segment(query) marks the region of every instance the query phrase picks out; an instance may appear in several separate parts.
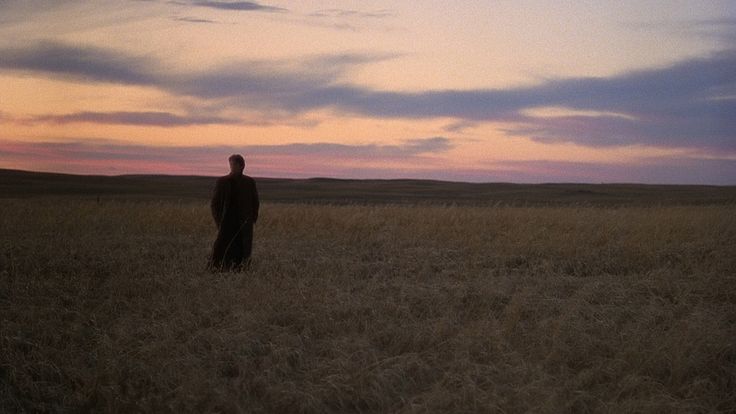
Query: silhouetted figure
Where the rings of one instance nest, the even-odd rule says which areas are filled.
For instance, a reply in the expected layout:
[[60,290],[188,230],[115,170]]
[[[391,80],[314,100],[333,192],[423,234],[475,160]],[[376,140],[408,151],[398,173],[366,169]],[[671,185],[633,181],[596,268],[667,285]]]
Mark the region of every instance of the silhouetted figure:
[[244,158],[240,155],[233,155],[229,157],[230,169],[230,175],[218,178],[211,203],[211,212],[218,229],[218,233],[213,248],[212,256],[209,265],[212,270],[235,270],[249,263],[252,250],[253,226],[257,221],[259,209],[259,199],[255,182],[252,178],[243,174],[245,166]]

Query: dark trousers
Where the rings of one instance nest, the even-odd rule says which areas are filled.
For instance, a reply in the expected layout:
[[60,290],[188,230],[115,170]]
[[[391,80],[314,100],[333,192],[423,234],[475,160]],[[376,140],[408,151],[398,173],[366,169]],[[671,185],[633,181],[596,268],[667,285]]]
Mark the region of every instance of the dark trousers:
[[222,226],[219,231],[213,247],[213,251],[209,266],[212,270],[238,270],[241,266],[248,264],[252,253],[253,229],[253,223],[247,222],[238,226]]

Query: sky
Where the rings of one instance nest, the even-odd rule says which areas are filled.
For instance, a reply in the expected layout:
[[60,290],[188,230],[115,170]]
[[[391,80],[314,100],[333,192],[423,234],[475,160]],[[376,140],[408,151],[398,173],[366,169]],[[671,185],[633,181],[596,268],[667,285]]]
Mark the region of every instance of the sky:
[[695,184],[736,185],[736,3],[732,1],[648,0],[626,1],[431,1],[216,1],[182,0],[78,1],[0,0],[0,168],[85,174],[153,174],[226,175],[228,155],[239,152],[246,157],[246,174],[257,177],[415,178],[456,181],[540,183],[553,182]]

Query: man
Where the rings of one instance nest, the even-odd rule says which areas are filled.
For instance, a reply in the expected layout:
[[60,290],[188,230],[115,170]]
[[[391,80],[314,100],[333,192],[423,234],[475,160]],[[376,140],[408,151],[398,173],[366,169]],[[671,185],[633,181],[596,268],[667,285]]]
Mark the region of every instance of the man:
[[259,209],[259,199],[255,182],[252,178],[243,174],[245,167],[245,160],[240,154],[229,156],[230,174],[226,176],[218,178],[211,203],[211,212],[218,229],[218,233],[213,248],[212,256],[209,265],[212,270],[238,270],[243,264],[248,265],[252,250],[253,226],[257,221]]

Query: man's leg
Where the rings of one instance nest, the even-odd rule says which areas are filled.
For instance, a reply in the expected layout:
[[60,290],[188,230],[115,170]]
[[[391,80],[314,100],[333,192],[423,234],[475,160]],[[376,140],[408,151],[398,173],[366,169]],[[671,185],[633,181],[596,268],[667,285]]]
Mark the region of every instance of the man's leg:
[[242,243],[243,263],[245,267],[249,266],[251,258],[253,241],[253,223],[248,223],[244,225],[242,232]]
[[226,242],[223,241],[222,235],[218,233],[218,235],[213,245],[212,255],[209,262],[208,267],[212,270],[217,271],[222,270],[223,262],[225,255]]
[[242,238],[240,234],[235,234],[232,239],[226,252],[225,253],[224,268],[227,270],[233,270],[238,268],[242,262],[242,255],[243,243]]

